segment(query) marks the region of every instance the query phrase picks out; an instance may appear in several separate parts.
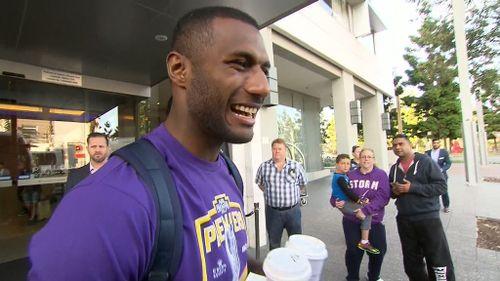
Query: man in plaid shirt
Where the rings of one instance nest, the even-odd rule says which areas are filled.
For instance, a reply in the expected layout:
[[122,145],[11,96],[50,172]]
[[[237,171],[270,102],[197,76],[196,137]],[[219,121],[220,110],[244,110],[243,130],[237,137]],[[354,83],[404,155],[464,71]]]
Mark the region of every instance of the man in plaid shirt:
[[299,203],[301,190],[304,190],[307,180],[305,172],[301,164],[293,160],[286,159],[286,145],[283,139],[277,138],[272,143],[272,159],[266,161],[261,164],[257,172],[255,182],[264,193],[266,206],[265,210],[266,220],[266,227],[268,234],[270,250],[281,246],[281,240],[283,229],[286,229],[288,236],[302,233],[301,220],[301,212]]

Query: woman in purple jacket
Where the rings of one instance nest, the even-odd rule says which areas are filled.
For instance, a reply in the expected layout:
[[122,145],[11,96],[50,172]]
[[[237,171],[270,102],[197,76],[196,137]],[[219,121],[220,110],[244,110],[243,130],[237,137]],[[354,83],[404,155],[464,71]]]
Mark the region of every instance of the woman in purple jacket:
[[[381,280],[380,275],[382,264],[387,247],[385,225],[382,223],[384,215],[384,209],[390,199],[390,186],[386,172],[376,167],[375,163],[374,150],[367,148],[363,148],[360,153],[360,159],[359,168],[349,172],[348,175],[352,191],[359,196],[364,195],[364,197],[369,199],[370,204],[363,207],[360,212],[349,214],[344,214],[343,221],[343,227],[346,244],[345,262],[348,274],[345,280],[359,280],[359,271],[364,252],[356,246],[360,240],[360,218],[364,215],[372,215],[372,224],[369,236],[369,240],[373,246],[380,250],[380,254],[376,255],[366,253],[369,255],[368,272],[368,281],[374,281]],[[339,208],[343,206],[344,201],[336,201],[336,197],[332,197],[330,203],[335,207]]]

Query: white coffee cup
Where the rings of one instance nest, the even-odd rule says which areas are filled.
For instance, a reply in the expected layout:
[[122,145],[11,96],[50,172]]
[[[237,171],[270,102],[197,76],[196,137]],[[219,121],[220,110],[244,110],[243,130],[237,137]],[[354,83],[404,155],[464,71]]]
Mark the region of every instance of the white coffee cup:
[[285,245],[286,248],[294,249],[303,254],[309,261],[311,265],[312,272],[311,277],[308,281],[320,281],[323,267],[324,263],[328,256],[328,255],[325,243],[321,241],[321,240],[311,236],[298,234],[294,234],[296,235],[291,235]]
[[307,258],[299,252],[294,249],[288,248],[276,248],[269,252],[264,260],[263,269],[266,275],[267,281],[309,281],[311,274],[311,266]]

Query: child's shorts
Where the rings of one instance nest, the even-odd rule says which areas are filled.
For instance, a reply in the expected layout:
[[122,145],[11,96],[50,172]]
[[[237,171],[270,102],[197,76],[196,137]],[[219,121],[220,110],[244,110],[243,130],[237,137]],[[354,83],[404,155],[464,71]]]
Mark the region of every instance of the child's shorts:
[[22,194],[23,200],[26,203],[37,203],[40,201],[41,191],[41,187],[39,186],[25,186]]

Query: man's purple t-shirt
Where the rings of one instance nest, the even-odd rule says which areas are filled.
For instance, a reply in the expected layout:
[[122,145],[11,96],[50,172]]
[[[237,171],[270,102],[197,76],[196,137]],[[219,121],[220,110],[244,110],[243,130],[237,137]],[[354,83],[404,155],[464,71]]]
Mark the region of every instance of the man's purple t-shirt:
[[[153,203],[148,191],[133,169],[117,157],[113,157],[100,169],[94,174],[86,178],[65,196],[45,227],[33,236],[29,251],[32,267],[29,274],[29,280],[140,280],[146,272],[154,239],[156,216]],[[183,211],[184,242],[180,268],[174,280],[236,280],[245,279],[247,272],[247,252],[248,243],[242,197],[224,161],[221,157],[215,162],[208,162],[195,157],[170,135],[162,124],[146,136],[165,157],[174,177]]]

